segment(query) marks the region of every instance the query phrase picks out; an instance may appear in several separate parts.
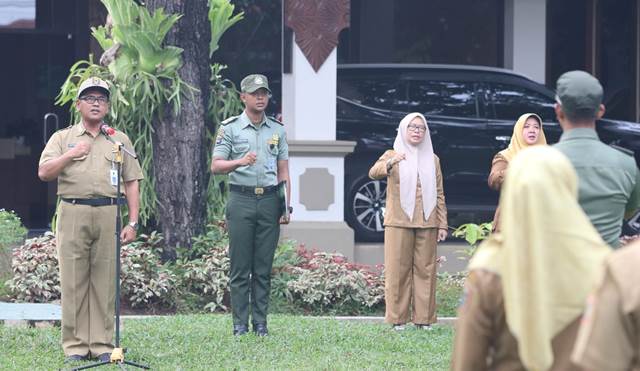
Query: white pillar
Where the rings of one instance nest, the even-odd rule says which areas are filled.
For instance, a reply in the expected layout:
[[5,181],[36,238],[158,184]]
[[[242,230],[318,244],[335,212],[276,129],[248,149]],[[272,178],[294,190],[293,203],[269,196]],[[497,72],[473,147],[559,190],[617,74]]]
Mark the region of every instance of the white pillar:
[[336,141],[336,104],[337,60],[335,48],[316,73],[296,43],[292,44],[292,54],[291,73],[283,73],[282,86],[282,104],[283,120],[287,133],[290,157],[290,175],[292,182],[291,204],[294,210],[291,224],[283,227],[281,237],[292,239],[310,248],[332,252],[337,251],[354,260],[354,232],[344,221],[344,156],[353,150],[355,142]]
[[504,67],[525,75],[537,82],[544,84],[546,79],[546,0],[505,0],[504,29]]

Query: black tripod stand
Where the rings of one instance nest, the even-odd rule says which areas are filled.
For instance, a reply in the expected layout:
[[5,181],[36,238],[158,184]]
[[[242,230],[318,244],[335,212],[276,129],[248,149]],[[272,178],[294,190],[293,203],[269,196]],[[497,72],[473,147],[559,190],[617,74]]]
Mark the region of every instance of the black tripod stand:
[[135,159],[137,156],[132,152],[126,149],[122,143],[115,141],[107,134],[103,132],[102,134],[113,144],[114,162],[116,164],[117,176],[116,187],[117,191],[116,202],[117,209],[116,214],[116,229],[115,233],[116,245],[116,270],[115,274],[116,284],[115,311],[115,346],[108,361],[99,362],[85,366],[72,369],[75,370],[81,370],[93,368],[113,363],[117,364],[120,368],[124,369],[123,364],[145,369],[150,369],[148,366],[125,360],[124,355],[124,350],[120,346],[120,280],[121,262],[120,258],[121,250],[121,244],[120,235],[122,227],[121,224],[121,212],[120,208],[121,196],[121,176],[123,157],[123,152]]

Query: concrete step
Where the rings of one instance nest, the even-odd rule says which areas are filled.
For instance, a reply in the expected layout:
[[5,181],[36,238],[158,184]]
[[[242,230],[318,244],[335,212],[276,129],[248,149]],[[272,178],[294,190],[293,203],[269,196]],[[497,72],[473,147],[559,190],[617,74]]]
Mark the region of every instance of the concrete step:
[[[447,242],[439,244],[437,250],[437,256],[446,258],[446,261],[442,262],[442,266],[438,268],[438,272],[446,272],[452,274],[460,272],[466,269],[468,262],[467,256],[464,252],[468,245],[463,242],[456,242]],[[355,255],[354,262],[361,264],[366,264],[371,265],[384,264],[384,247],[383,243],[356,243],[355,248]]]

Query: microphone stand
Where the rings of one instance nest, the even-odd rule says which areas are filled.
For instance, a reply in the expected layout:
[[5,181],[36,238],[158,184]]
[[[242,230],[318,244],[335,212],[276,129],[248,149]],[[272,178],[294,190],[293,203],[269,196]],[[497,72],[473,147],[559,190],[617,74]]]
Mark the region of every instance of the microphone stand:
[[99,362],[84,366],[72,369],[73,370],[83,370],[93,368],[112,363],[117,364],[120,368],[124,369],[123,364],[125,364],[143,369],[150,369],[149,366],[144,365],[125,360],[124,356],[125,350],[120,347],[120,297],[121,245],[120,235],[122,227],[121,224],[121,212],[120,208],[121,196],[121,175],[123,159],[123,152],[137,160],[137,155],[131,151],[124,147],[123,143],[115,141],[104,131],[101,128],[101,132],[113,145],[114,161],[117,165],[117,187],[116,204],[117,208],[116,215],[116,229],[115,233],[116,247],[116,261],[115,282],[116,286],[115,307],[115,346],[108,361]]

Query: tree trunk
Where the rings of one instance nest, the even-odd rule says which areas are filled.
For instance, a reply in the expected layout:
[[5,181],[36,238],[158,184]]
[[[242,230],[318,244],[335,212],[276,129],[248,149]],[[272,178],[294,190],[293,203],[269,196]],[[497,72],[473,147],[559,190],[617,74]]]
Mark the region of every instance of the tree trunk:
[[206,132],[207,106],[210,93],[209,82],[210,77],[209,56],[210,28],[208,17],[208,0],[147,0],[146,4],[150,11],[163,7],[166,13],[178,13],[183,15],[166,37],[166,43],[183,48],[183,65],[178,72],[184,81],[199,90],[183,99],[180,112],[177,116],[168,109],[154,126],[155,132],[153,138],[154,144],[153,167],[158,203],[158,223],[167,243],[164,253],[164,259],[175,259],[177,246],[190,247],[193,237],[203,232],[206,221],[206,196],[209,172],[206,160]]

